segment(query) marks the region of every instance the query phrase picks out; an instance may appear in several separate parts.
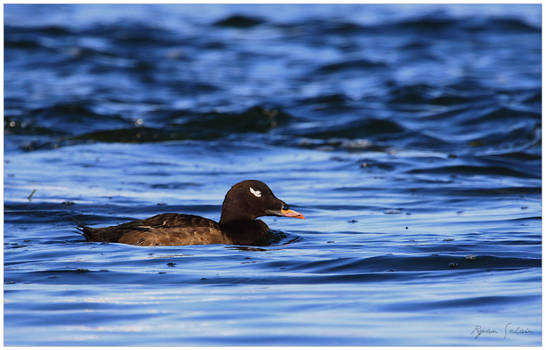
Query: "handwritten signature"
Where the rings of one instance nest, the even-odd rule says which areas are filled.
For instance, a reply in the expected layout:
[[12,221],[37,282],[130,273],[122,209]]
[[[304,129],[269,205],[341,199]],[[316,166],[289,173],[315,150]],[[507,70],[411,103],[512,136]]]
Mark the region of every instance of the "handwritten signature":
[[533,333],[529,328],[523,328],[519,326],[515,326],[511,323],[506,323],[503,330],[500,331],[496,329],[484,327],[480,325],[476,325],[473,329],[471,333],[474,337],[475,340],[482,335],[503,335],[503,339],[507,339],[508,335],[523,335]]

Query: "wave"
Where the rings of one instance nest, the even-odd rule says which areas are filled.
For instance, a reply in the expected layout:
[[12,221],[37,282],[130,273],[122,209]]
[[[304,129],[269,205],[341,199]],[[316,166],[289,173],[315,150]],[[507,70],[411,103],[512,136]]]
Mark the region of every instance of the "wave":
[[262,19],[257,17],[241,15],[232,15],[217,21],[212,24],[215,26],[226,27],[245,28],[249,28],[257,26],[266,22]]
[[129,50],[135,48],[142,48],[160,46],[176,47],[179,43],[181,38],[178,34],[161,26],[139,21],[126,20],[124,21],[118,21],[111,23],[99,23],[94,26],[80,29],[77,34],[80,36],[87,36],[99,38],[105,38],[120,45],[117,49],[113,46],[112,50]]
[[478,125],[487,127],[489,122],[496,122],[509,120],[514,121],[521,120],[525,120],[525,119],[539,122],[541,119],[541,113],[515,109],[502,106],[497,108],[485,109],[476,113],[465,115],[465,118],[459,120],[459,125],[470,125],[474,126]]
[[347,138],[351,139],[369,137],[376,137],[380,136],[401,134],[407,131],[401,124],[391,120],[372,118],[367,118],[344,123],[326,123],[322,126],[306,128],[298,135],[314,138],[324,139],[333,138]]
[[103,142],[154,142],[172,140],[181,140],[192,139],[207,140],[216,139],[238,133],[264,133],[281,126],[294,118],[294,117],[277,109],[267,109],[259,106],[255,106],[240,113],[221,113],[217,112],[201,114],[186,121],[180,124],[171,124],[167,127],[155,128],[141,126],[121,129],[98,131],[90,133],[79,135],[75,138],[82,140],[93,140]]
[[497,32],[499,31],[515,33],[534,33],[536,34],[541,33],[541,27],[534,25],[523,20],[524,19],[505,17],[498,17],[496,18],[490,18],[484,21],[476,22],[472,22],[465,25],[465,29],[469,31],[475,32],[482,31]]
[[390,312],[394,311],[401,312],[444,309],[449,308],[457,309],[464,308],[473,308],[480,307],[482,308],[501,305],[505,307],[509,304],[527,302],[530,300],[540,300],[540,294],[531,294],[508,295],[481,296],[475,297],[451,298],[438,301],[419,301],[390,303],[384,307],[385,310]]
[[528,186],[514,187],[481,188],[466,188],[441,186],[441,188],[437,187],[429,188],[422,188],[414,190],[416,193],[432,195],[460,196],[463,197],[483,197],[490,196],[494,197],[505,196],[510,197],[516,195],[540,195],[542,190],[541,187],[532,187]]
[[73,31],[64,26],[56,25],[34,26],[24,26],[4,25],[5,48],[12,48],[33,49],[42,48],[49,48],[43,43],[43,38],[62,38],[68,36],[74,35]]
[[318,73],[336,73],[341,71],[352,70],[365,70],[373,68],[383,68],[388,66],[384,62],[378,61],[374,61],[366,59],[357,59],[353,60],[350,60],[322,65],[317,70]]
[[537,177],[537,173],[532,173],[522,170],[517,170],[514,168],[510,168],[502,166],[487,166],[465,165],[450,165],[444,166],[426,168],[414,169],[407,171],[411,174],[442,174],[451,175],[455,174],[464,175],[473,175],[506,176],[518,177],[522,178]]
[[[240,133],[264,133],[287,124],[297,118],[279,109],[255,106],[239,113],[175,111],[163,112],[161,127],[150,127],[142,125],[136,126],[135,122],[119,115],[106,115],[94,112],[92,108],[77,104],[68,103],[55,105],[51,107],[37,109],[28,113],[33,116],[24,121],[19,118],[9,118],[5,120],[6,133],[35,135],[36,134],[54,136],[65,135],[50,141],[34,141],[20,146],[24,150],[54,149],[63,146],[72,145],[88,141],[133,143],[156,142],[178,140],[212,140]],[[84,125],[88,128],[99,129],[84,133],[73,135],[66,135],[66,127],[71,123],[78,125]],[[83,129],[80,127],[74,127],[72,132]],[[130,126],[119,128],[112,128],[112,126]]]
[[406,256],[384,255],[366,258],[341,258],[326,260],[322,260],[296,264],[282,264],[287,269],[291,271],[302,271],[316,273],[379,272],[399,272],[403,271],[407,272],[412,271],[417,272],[458,269],[504,269],[508,268],[513,269],[535,267],[541,267],[541,259],[488,256],[472,256],[472,258],[463,256],[448,256],[442,255],[420,256]]
[[4,28],[6,36],[18,34],[30,34],[34,35],[39,34],[51,36],[60,36],[71,35],[75,34],[73,30],[65,26],[57,25],[32,25],[28,26],[12,25],[5,25]]

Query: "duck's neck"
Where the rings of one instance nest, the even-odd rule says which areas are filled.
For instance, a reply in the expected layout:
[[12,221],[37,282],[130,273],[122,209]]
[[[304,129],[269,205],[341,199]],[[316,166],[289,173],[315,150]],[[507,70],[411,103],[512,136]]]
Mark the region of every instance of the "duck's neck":
[[236,244],[247,244],[249,245],[256,244],[263,241],[268,237],[269,229],[267,225],[262,220],[247,220],[226,221],[220,220],[220,226],[223,232]]
[[220,220],[220,224],[225,224],[233,222],[242,222],[246,221],[250,222],[257,218],[253,214],[252,216],[250,208],[240,207],[233,208],[233,207],[224,203],[222,207],[221,217]]

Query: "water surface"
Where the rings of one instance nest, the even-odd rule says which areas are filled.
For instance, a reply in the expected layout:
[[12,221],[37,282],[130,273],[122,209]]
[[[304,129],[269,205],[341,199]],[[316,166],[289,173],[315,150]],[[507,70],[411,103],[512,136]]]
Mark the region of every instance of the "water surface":
[[[138,5],[6,5],[5,10],[4,299],[5,345],[541,345],[541,5],[454,5],[450,6],[302,5]],[[219,220],[222,199],[232,184],[247,178],[266,182],[279,197],[306,215],[306,220],[264,218],[271,228],[285,237],[268,247],[227,246],[139,247],[85,242],[75,229],[76,222],[102,227],[166,212],[190,213]]]

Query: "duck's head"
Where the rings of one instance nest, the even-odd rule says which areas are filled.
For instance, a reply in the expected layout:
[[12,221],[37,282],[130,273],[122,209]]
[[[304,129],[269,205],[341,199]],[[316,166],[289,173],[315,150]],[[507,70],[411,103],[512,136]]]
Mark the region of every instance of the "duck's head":
[[262,216],[280,216],[304,219],[302,214],[290,209],[286,203],[276,197],[268,186],[263,182],[256,180],[245,180],[234,185],[227,193],[224,200],[222,208],[221,223],[237,221],[252,220]]

